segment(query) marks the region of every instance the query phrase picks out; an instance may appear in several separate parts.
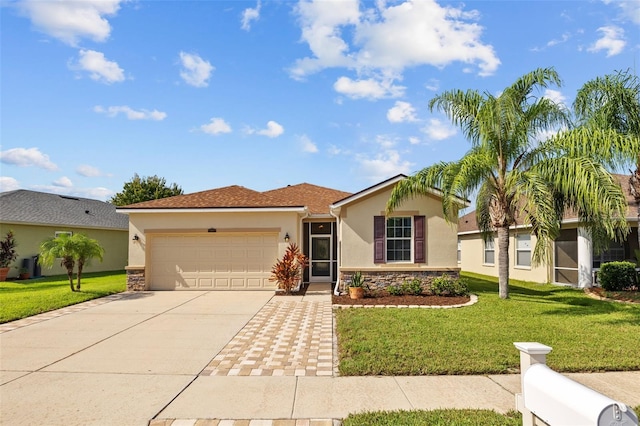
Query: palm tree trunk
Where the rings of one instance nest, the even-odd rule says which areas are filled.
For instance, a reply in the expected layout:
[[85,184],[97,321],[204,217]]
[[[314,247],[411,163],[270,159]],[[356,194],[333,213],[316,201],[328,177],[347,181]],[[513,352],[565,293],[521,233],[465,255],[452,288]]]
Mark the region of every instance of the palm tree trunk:
[[77,280],[77,284],[76,289],[79,291],[81,288],[81,279],[83,267],[83,263],[85,262],[79,261],[78,262],[78,267]]
[[67,269],[67,273],[69,280],[71,292],[75,291],[73,281],[73,273],[74,263],[73,259],[70,259],[65,257],[63,260],[63,266]]
[[509,282],[509,226],[505,226],[497,228],[498,240],[498,264],[499,286],[499,295],[501,299],[507,299],[509,296],[509,290],[508,286]]

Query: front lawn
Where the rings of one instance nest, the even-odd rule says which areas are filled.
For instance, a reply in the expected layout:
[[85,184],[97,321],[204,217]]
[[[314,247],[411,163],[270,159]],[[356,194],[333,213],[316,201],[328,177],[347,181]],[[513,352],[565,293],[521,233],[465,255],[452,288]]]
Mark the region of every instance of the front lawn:
[[406,411],[392,411],[374,412],[351,414],[343,421],[343,426],[394,426],[398,425],[409,426],[510,426],[518,426],[522,424],[522,415],[515,411],[505,414],[501,414],[488,410],[470,410],[441,409],[429,411],[422,410]]
[[515,373],[519,371],[519,353],[512,343],[520,341],[536,341],[554,348],[547,358],[549,367],[561,372],[640,370],[640,305],[597,300],[589,297],[581,290],[563,287],[513,281],[510,287],[510,299],[502,300],[498,297],[497,280],[463,273],[472,293],[479,295],[478,303],[469,307],[450,309],[341,309],[336,311],[340,361],[339,370],[342,375],[411,375]]
[[124,271],[113,271],[111,272],[87,273],[82,275],[82,290],[75,292],[70,291],[68,277],[64,275],[22,281],[0,282],[0,324],[75,304],[89,300],[124,291],[126,287],[126,275]]

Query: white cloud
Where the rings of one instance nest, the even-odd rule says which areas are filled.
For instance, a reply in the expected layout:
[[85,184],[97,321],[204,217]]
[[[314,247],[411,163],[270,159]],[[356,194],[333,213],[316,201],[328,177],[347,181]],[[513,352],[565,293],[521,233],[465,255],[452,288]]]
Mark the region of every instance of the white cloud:
[[400,158],[400,154],[394,150],[389,150],[378,154],[373,158],[368,158],[361,155],[357,160],[360,164],[360,168],[359,172],[369,180],[373,182],[378,182],[398,174],[409,174],[415,164],[408,161],[405,161]]
[[[442,68],[454,62],[460,62],[474,66],[480,76],[494,74],[500,62],[492,46],[481,42],[483,27],[477,24],[479,13],[449,6],[441,6],[434,0],[409,0],[401,2],[391,2],[379,1],[366,10],[373,3],[354,0],[331,2],[320,0],[301,0],[296,9],[302,31],[301,40],[309,45],[312,55],[296,61],[290,72],[292,77],[298,79],[327,68],[342,67],[356,70],[361,76],[372,72],[399,76],[406,67],[430,65]],[[350,40],[344,35],[352,35]]]
[[115,61],[110,61],[106,59],[103,53],[91,50],[85,50],[83,49],[79,51],[79,57],[77,62],[70,64],[70,68],[76,70],[87,71],[91,79],[108,84],[116,82],[121,82],[125,80],[124,72]]
[[408,138],[410,144],[415,145],[419,144],[421,142],[420,138],[413,136],[412,136]]
[[387,112],[387,118],[389,122],[393,123],[412,122],[417,121],[415,108],[408,102],[400,101],[396,101],[394,107],[390,108]]
[[622,12],[623,17],[631,21],[635,24],[640,25],[640,4],[637,0],[633,1],[620,1],[604,0],[604,4],[613,4],[620,8]]
[[258,0],[257,4],[255,8],[247,8],[243,11],[242,16],[242,23],[241,28],[246,31],[250,31],[251,23],[254,21],[258,20],[260,16],[261,2]]
[[102,175],[101,171],[97,168],[89,165],[81,165],[76,168],[76,173],[82,176],[87,177],[95,177],[102,176]]
[[369,99],[392,98],[402,96],[406,87],[393,85],[391,80],[381,81],[373,78],[354,80],[344,76],[339,78],[334,84],[334,90],[339,93],[343,94],[353,99]]
[[196,87],[208,87],[208,81],[212,73],[216,69],[210,63],[196,54],[190,54],[181,51],[179,55],[180,55],[181,64],[183,68],[180,72],[180,75],[185,82],[190,85]]
[[301,136],[300,135],[299,139],[303,152],[312,153],[317,153],[318,151],[317,145],[305,134]]
[[434,92],[438,90],[440,82],[436,79],[431,78],[425,85],[425,88],[431,91],[435,91]]
[[387,135],[377,135],[375,140],[378,145],[383,148],[387,149],[396,146],[398,141],[397,138]]
[[624,37],[624,31],[622,28],[615,26],[606,26],[598,28],[598,32],[602,33],[602,37],[587,49],[590,52],[598,52],[604,49],[607,53],[607,57],[614,56],[622,52],[626,44]]
[[86,188],[78,188],[71,186],[60,186],[55,184],[49,185],[34,185],[32,189],[61,195],[66,195],[100,200],[105,201],[113,196],[115,192],[104,187]]
[[336,156],[342,154],[346,153],[345,152],[343,149],[337,146],[332,144],[333,145],[330,145],[327,151],[330,156]]
[[6,176],[0,176],[0,192],[14,191],[15,190],[20,189],[20,185],[18,181],[14,178]]
[[54,181],[52,184],[57,187],[68,188],[74,187],[72,182],[68,177],[64,176]]
[[111,27],[105,16],[115,16],[123,0],[94,0],[72,1],[57,1],[23,0],[18,5],[20,10],[27,15],[36,29],[75,47],[81,38],[87,38],[99,42],[103,42],[110,36]]
[[268,121],[267,126],[265,129],[258,130],[248,127],[244,130],[248,134],[254,134],[254,133],[272,138],[278,137],[284,133],[284,127],[278,123],[274,121]]
[[557,90],[550,89],[546,89],[544,94],[543,97],[550,99],[550,100],[559,105],[565,105],[566,107],[566,96],[559,91]]
[[110,117],[115,117],[121,113],[126,115],[129,120],[145,120],[162,121],[167,117],[167,113],[156,110],[150,111],[145,109],[135,110],[127,106],[112,106],[105,108],[98,105],[93,108],[94,112],[105,114]]
[[456,129],[446,124],[438,119],[430,119],[427,125],[420,130],[427,135],[431,140],[440,141],[451,137],[456,134]]
[[14,148],[0,152],[0,162],[7,164],[16,165],[22,167],[29,167],[31,166],[40,168],[51,171],[55,171],[58,170],[58,166],[52,162],[50,160],[48,155],[42,153],[39,149],[34,147],[35,148]]
[[215,135],[232,132],[232,128],[224,119],[217,117],[213,117],[208,124],[205,124],[199,127],[203,132],[208,134]]

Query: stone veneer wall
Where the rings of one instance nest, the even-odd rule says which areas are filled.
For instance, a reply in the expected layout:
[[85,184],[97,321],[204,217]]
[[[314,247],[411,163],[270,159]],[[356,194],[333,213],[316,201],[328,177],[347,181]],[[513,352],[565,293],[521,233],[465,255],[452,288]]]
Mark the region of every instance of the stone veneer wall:
[[[428,289],[433,279],[446,274],[451,277],[457,279],[459,278],[459,269],[442,269],[444,270],[404,271],[398,270],[388,271],[361,271],[365,284],[372,290],[382,290],[392,285],[401,285],[406,281],[410,281],[414,279],[419,279],[422,283],[423,289]],[[341,271],[340,276],[341,290],[344,292],[348,291],[348,285],[351,281],[353,274],[357,271]]]
[[145,272],[145,267],[126,267],[127,281],[127,291],[146,291]]

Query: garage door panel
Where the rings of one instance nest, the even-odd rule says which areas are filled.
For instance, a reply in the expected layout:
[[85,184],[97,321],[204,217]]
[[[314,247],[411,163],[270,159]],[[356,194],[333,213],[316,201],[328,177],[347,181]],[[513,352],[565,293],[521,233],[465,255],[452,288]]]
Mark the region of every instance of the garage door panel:
[[152,289],[272,289],[276,286],[269,280],[271,268],[277,257],[277,234],[203,235],[176,235],[156,236],[151,239],[150,283]]

